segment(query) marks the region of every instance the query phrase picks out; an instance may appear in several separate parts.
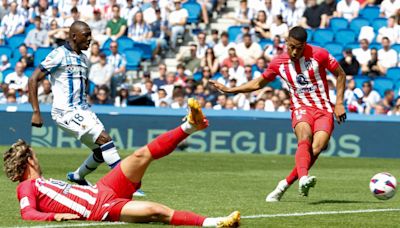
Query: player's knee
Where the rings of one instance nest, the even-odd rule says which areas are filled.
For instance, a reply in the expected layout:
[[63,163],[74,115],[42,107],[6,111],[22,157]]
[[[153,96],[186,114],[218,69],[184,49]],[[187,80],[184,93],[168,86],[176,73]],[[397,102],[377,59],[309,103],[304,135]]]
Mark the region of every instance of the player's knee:
[[112,139],[104,130],[97,139],[95,143],[99,145],[102,145],[107,143],[113,140]]
[[317,154],[321,153],[325,146],[321,144],[317,143],[316,143],[312,145],[313,154],[315,155],[319,155]]
[[162,220],[164,218],[169,217],[171,213],[169,209],[168,211],[168,208],[163,207],[159,205],[152,205],[147,208],[149,214],[153,217],[161,218],[159,219]]
[[133,156],[137,159],[145,161],[153,159],[152,158],[151,154],[146,147],[143,147],[138,150],[136,150],[133,154]]

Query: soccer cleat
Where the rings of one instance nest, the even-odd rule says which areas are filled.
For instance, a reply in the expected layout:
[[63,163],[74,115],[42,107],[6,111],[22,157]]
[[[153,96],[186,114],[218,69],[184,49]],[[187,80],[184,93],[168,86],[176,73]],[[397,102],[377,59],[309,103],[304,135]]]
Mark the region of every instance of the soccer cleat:
[[208,122],[203,113],[201,109],[201,107],[197,100],[196,100],[193,98],[189,98],[188,100],[188,104],[189,112],[186,118],[187,118],[187,120],[190,124],[195,126],[197,130],[201,130],[206,128],[207,126],[208,128]]
[[66,178],[67,176],[67,179],[71,182],[73,182],[79,185],[92,186],[92,184],[86,180],[84,179],[79,179],[75,178],[75,173],[73,172],[68,172]]
[[300,178],[299,183],[299,194],[302,196],[308,196],[309,189],[315,186],[317,180],[315,176],[304,176]]
[[139,189],[132,195],[134,196],[141,197],[145,197],[146,196],[144,192],[145,191],[143,191],[140,189]]
[[217,227],[219,228],[232,227],[238,227],[240,224],[240,213],[239,211],[235,211],[228,215],[228,216],[223,218],[217,223]]
[[279,202],[281,198],[289,187],[291,186],[287,183],[286,179],[282,180],[281,180],[273,191],[267,195],[266,200],[266,202]]

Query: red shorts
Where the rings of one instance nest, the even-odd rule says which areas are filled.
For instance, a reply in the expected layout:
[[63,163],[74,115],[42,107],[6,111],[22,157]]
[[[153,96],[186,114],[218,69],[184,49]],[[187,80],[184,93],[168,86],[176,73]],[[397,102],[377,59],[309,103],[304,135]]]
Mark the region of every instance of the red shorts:
[[102,220],[111,221],[119,221],[121,211],[124,205],[132,200],[132,195],[136,190],[140,188],[141,183],[132,183],[123,173],[119,164],[112,170],[97,182],[98,194],[97,200],[94,206],[90,216],[87,220],[104,221]]
[[292,111],[292,124],[293,130],[297,124],[301,122],[305,122],[309,124],[310,125],[313,132],[314,133],[320,131],[324,131],[331,135],[333,131],[334,127],[333,113],[328,112],[328,111],[310,107],[302,107]]

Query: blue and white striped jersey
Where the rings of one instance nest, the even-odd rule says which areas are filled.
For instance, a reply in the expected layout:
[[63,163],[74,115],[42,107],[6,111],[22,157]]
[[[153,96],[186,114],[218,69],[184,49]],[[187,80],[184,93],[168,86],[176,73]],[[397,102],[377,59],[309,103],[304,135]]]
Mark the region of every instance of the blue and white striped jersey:
[[52,91],[54,96],[53,103],[53,111],[57,110],[60,111],[66,111],[78,108],[86,108],[88,107],[86,99],[86,80],[88,80],[89,65],[89,61],[85,54],[77,54],[71,47],[67,41],[64,45],[59,47],[50,52],[43,62],[39,66],[42,72],[44,72],[50,75],[50,79],[52,86]]

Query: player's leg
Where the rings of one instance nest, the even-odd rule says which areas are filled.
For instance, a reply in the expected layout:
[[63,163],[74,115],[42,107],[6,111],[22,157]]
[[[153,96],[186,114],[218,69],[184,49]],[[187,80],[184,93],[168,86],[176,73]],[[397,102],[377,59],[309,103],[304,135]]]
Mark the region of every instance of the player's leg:
[[187,226],[219,227],[235,227],[239,225],[240,217],[240,213],[237,211],[226,217],[214,218],[208,218],[189,211],[180,211],[171,209],[164,205],[158,203],[141,201],[130,201],[122,207],[120,217],[120,221],[126,222],[137,223],[159,222],[176,226],[184,225]]

